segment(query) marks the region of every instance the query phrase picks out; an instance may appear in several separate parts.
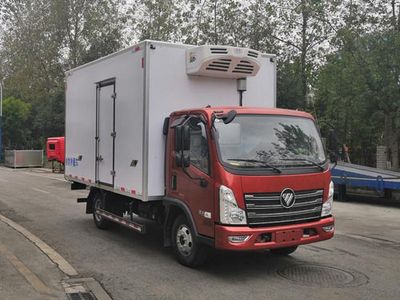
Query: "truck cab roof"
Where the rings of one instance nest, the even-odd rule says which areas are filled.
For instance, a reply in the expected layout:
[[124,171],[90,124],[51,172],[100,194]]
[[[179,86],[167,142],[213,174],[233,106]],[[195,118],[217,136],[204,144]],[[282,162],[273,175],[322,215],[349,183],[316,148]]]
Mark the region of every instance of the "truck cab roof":
[[217,107],[209,107],[199,108],[187,110],[182,110],[171,113],[171,116],[184,115],[186,114],[201,113],[205,114],[209,119],[213,113],[226,113],[231,110],[236,110],[238,114],[252,114],[275,115],[284,115],[288,116],[309,118],[310,119],[315,120],[313,116],[309,113],[303,111],[286,109],[274,108],[249,107],[236,106],[221,106]]

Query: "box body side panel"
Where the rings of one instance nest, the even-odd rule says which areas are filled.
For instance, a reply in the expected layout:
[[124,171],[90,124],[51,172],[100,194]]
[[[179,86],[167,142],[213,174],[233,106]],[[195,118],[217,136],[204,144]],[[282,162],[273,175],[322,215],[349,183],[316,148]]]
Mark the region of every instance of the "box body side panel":
[[133,196],[137,195],[141,196],[143,192],[143,185],[142,172],[144,164],[143,161],[143,114],[144,88],[144,70],[142,62],[144,51],[141,47],[141,50],[134,53],[129,54],[125,61],[125,65],[118,66],[118,70],[122,75],[116,78],[116,91],[117,95],[116,99],[115,112],[116,119],[115,120],[116,133],[115,146],[115,169],[116,171],[115,184],[116,189],[124,190]]
[[256,76],[247,78],[247,91],[243,95],[243,105],[251,107],[265,107],[272,108],[276,107],[276,69],[275,60],[268,56],[262,56],[259,58],[261,62],[261,67],[259,71]]
[[90,181],[94,183],[95,179],[95,156],[96,110],[96,92],[95,75],[93,70],[83,69],[67,75],[66,79],[65,134],[66,141],[65,148],[66,152],[65,163],[65,174],[81,180]]
[[[132,194],[142,194],[142,157],[143,115],[142,111],[143,97],[143,72],[142,63],[143,51],[139,49],[132,49],[85,67],[74,70],[67,75],[66,106],[66,155],[65,172],[67,176],[95,184],[96,146],[96,95],[97,83],[115,77],[115,90],[116,94],[115,105],[115,147],[114,152],[115,174],[114,189],[128,191]],[[132,160],[137,160],[135,166],[131,166]],[[76,159],[81,156],[80,160]],[[110,111],[110,115],[114,113]]]

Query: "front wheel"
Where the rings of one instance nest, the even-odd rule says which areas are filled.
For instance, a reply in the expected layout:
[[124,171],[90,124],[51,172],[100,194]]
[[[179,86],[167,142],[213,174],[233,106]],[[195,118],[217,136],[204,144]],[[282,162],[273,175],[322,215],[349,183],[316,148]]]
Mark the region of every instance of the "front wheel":
[[110,227],[111,222],[100,215],[96,213],[96,209],[104,209],[105,207],[105,203],[106,199],[105,198],[105,194],[99,191],[100,192],[97,192],[93,201],[93,219],[96,226],[101,229],[106,229]]
[[293,247],[288,247],[280,248],[270,249],[271,253],[279,255],[289,255],[296,251],[296,248],[297,250],[298,246],[291,246]]
[[176,218],[172,227],[172,234],[173,248],[178,261],[183,265],[190,267],[196,267],[202,265],[205,261],[207,257],[207,250],[206,246],[201,244],[197,241],[193,230],[190,224],[187,220],[185,216],[181,215]]

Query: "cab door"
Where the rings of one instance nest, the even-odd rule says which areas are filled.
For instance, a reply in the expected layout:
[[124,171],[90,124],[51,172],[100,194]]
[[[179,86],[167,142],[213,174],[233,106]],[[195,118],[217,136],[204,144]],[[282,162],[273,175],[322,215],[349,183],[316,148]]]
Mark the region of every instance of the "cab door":
[[209,152],[210,147],[206,124],[199,114],[190,117],[186,124],[189,126],[190,138],[190,150],[185,150],[185,155],[189,154],[189,166],[185,168],[177,165],[175,158],[176,151],[171,149],[176,149],[176,133],[174,129],[171,134],[175,135],[171,137],[174,145],[170,148],[172,156],[172,161],[170,161],[171,170],[169,173],[170,178],[169,181],[171,185],[168,189],[170,196],[183,201],[190,209],[198,231],[202,235],[213,237],[214,235],[213,221],[214,217],[214,204],[213,206],[214,192],[213,187],[214,185],[211,170],[212,170]]

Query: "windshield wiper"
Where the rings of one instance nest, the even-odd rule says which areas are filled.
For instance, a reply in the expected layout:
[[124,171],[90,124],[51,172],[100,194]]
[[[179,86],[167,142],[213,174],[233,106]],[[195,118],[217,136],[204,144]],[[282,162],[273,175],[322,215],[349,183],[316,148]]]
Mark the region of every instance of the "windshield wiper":
[[304,158],[288,158],[286,159],[281,159],[279,160],[286,161],[302,161],[307,162],[317,167],[322,171],[325,171],[325,168],[323,166],[312,160]]
[[229,161],[238,161],[245,162],[256,163],[260,164],[261,167],[266,167],[270,168],[276,172],[278,173],[282,173],[282,171],[278,168],[269,164],[264,161],[252,159],[235,159],[231,158],[233,159],[226,159]]

